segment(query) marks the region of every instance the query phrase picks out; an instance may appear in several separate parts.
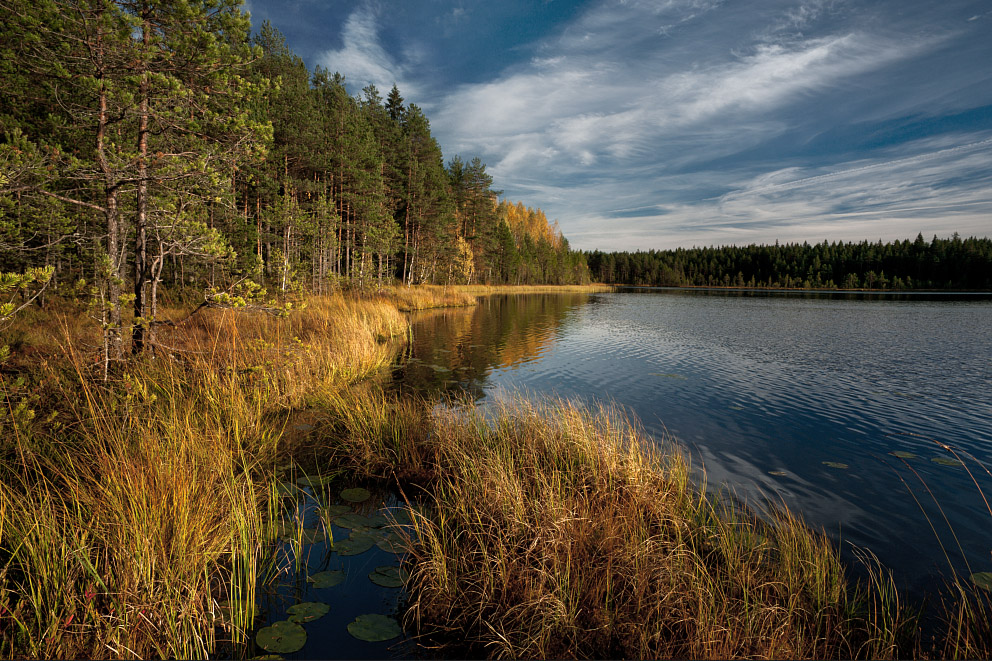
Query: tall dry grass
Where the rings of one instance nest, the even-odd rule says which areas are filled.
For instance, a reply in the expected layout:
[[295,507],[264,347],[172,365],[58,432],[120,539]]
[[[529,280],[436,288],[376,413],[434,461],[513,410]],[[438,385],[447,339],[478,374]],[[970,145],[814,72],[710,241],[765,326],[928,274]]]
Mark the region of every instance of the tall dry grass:
[[644,442],[637,428],[613,407],[590,411],[559,401],[538,403],[516,400],[485,410],[463,405],[411,410],[407,401],[378,396],[371,411],[346,395],[326,404],[327,426],[340,425],[328,450],[353,470],[389,479],[428,504],[429,515],[417,517],[412,556],[410,621],[439,649],[458,656],[549,658],[740,658],[889,658],[913,652],[913,620],[901,609],[890,575],[869,559],[870,584],[853,587],[829,541],[781,509],[760,518],[730,498],[711,498],[690,481],[686,456],[673,446],[662,451]]
[[[16,398],[4,397],[7,415],[0,417],[3,462],[0,475],[0,655],[51,658],[205,658],[228,644],[243,642],[253,620],[254,592],[258,577],[266,568],[268,529],[277,465],[291,451],[284,430],[292,410],[325,392],[334,392],[377,371],[392,355],[383,340],[406,330],[406,322],[393,305],[338,296],[314,300],[288,319],[228,310],[204,310],[174,327],[156,329],[159,348],[153,357],[133,360],[115,371],[111,382],[100,381],[94,360],[82,350],[74,322],[61,323],[61,350],[37,329],[23,331],[46,349],[34,372],[15,377],[30,407],[15,411]],[[4,393],[12,393],[14,376],[2,374]]]
[[542,293],[603,293],[616,291],[616,286],[597,283],[592,283],[585,285],[457,285],[452,287],[457,291],[474,295],[513,294]]

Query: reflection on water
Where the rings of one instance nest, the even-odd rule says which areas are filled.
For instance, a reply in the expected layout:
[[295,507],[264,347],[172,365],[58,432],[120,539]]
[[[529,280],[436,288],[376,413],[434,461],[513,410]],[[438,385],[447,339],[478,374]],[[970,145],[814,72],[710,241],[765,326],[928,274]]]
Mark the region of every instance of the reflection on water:
[[[931,586],[939,572],[947,573],[947,560],[920,507],[931,518],[959,571],[992,571],[992,517],[967,471],[946,463],[951,457],[937,442],[954,446],[992,467],[992,301],[987,297],[845,295],[656,291],[587,295],[493,297],[474,309],[437,312],[414,321],[413,342],[393,372],[399,388],[433,393],[462,388],[479,400],[501,388],[619,402],[637,415],[651,435],[675,434],[705,468],[710,485],[725,485],[753,504],[767,498],[784,503],[841,542],[842,552],[851,559],[851,544],[870,547],[907,587],[918,591]],[[934,500],[938,502],[964,548],[967,567]],[[992,477],[972,462],[980,485],[992,493]]]
[[575,310],[589,302],[590,294],[573,293],[549,295],[543,294],[484,297],[476,307],[432,310],[417,313],[412,316],[412,338],[394,372],[394,381],[400,389],[431,395],[448,390],[466,391],[476,399],[484,398],[486,382],[494,370],[515,369],[524,364],[537,361],[552,347],[558,334]]

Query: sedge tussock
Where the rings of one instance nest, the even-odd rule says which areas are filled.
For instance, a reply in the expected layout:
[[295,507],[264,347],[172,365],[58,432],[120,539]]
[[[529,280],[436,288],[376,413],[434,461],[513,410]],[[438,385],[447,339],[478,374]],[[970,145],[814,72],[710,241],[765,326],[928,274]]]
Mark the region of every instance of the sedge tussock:
[[673,446],[662,451],[644,443],[636,427],[616,408],[604,407],[590,412],[563,401],[540,402],[512,401],[489,411],[450,407],[435,411],[427,448],[438,480],[433,492],[436,517],[419,523],[411,612],[423,629],[442,638],[452,631],[470,654],[521,657],[723,657],[887,657],[893,654],[895,633],[870,626],[861,594],[847,587],[839,559],[826,540],[784,512],[768,523],[729,500],[708,497],[692,486],[685,456]]

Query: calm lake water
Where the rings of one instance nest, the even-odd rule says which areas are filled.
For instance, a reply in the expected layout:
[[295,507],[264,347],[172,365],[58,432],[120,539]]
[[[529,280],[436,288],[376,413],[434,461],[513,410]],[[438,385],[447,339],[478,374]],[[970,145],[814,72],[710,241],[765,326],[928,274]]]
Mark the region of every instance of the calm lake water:
[[[589,295],[534,295],[487,298],[477,308],[434,311],[415,317],[412,342],[393,372],[399,388],[420,393],[463,389],[482,402],[519,390],[591,401],[613,400],[635,414],[652,436],[674,435],[704,469],[710,488],[726,487],[751,504],[782,502],[840,543],[845,559],[852,560],[852,545],[870,548],[914,596],[933,588],[949,570],[942,543],[957,571],[992,571],[992,515],[970,475],[938,442],[956,449],[985,493],[992,497],[992,478],[977,462],[992,467],[992,296],[898,296],[656,290]],[[913,457],[901,460],[890,452],[912,453]]]

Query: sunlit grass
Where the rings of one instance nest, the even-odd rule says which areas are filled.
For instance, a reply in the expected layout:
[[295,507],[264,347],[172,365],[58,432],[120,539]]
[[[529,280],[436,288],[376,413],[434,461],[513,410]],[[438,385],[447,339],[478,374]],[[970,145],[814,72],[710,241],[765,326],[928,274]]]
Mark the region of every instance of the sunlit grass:
[[381,477],[387,475],[425,498],[430,515],[417,517],[409,620],[455,655],[546,658],[564,657],[651,658],[682,657],[891,658],[911,647],[914,623],[892,597],[890,576],[872,564],[873,580],[863,588],[852,586],[828,540],[782,509],[760,518],[731,499],[710,497],[690,480],[686,456],[674,445],[659,451],[619,410],[608,407],[590,411],[563,401],[531,402],[515,399],[496,407],[447,406],[428,413],[386,396],[363,400],[379,402],[369,411],[347,396],[327,404],[328,422],[342,423],[348,432],[336,434],[336,460]]
[[[514,398],[484,409],[461,403],[438,407],[386,392],[368,379],[393,359],[387,338],[405,335],[407,323],[399,308],[458,301],[440,288],[404,302],[391,292],[314,297],[287,319],[256,312],[205,309],[188,318],[184,308],[164,311],[178,325],[156,328],[157,353],[117,367],[105,383],[92,359],[94,332],[76,315],[37,311],[18,328],[13,367],[4,375],[0,496],[0,654],[11,657],[206,657],[228,642],[244,644],[253,624],[256,585],[277,570],[270,552],[278,513],[280,465],[292,461],[321,471],[377,480],[425,506],[416,519],[407,624],[453,654],[523,657],[767,657],[812,658],[920,656],[914,621],[901,602],[890,573],[865,552],[866,584],[854,587],[829,542],[784,509],[771,508],[759,515],[729,497],[714,498],[692,480],[685,455],[674,443],[660,449],[616,408],[585,409],[562,401],[530,402]],[[946,602],[948,633],[935,652],[950,657],[982,657],[990,651],[989,594],[959,578]],[[454,292],[472,299],[484,293],[461,287]],[[299,419],[307,420],[308,433],[293,432]]]
[[4,461],[0,470],[0,649],[4,655],[50,658],[141,657],[204,658],[218,651],[218,634],[235,644],[244,642],[254,620],[255,588],[266,568],[278,460],[291,452],[284,429],[294,409],[378,371],[393,355],[384,340],[406,331],[406,320],[392,305],[338,296],[311,300],[306,308],[285,319],[252,312],[206,309],[189,318],[177,311],[178,326],[156,329],[157,353],[114,368],[110,382],[100,379],[87,340],[92,329],[57,311],[36,314],[34,324],[47,315],[44,325],[22,328],[14,359],[40,351],[45,359],[15,378],[2,374],[6,415],[0,416]]

